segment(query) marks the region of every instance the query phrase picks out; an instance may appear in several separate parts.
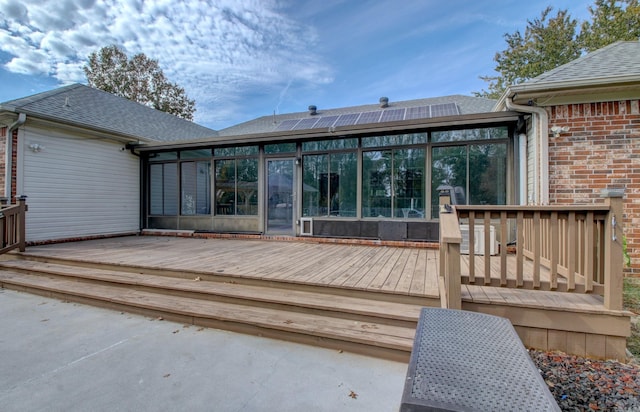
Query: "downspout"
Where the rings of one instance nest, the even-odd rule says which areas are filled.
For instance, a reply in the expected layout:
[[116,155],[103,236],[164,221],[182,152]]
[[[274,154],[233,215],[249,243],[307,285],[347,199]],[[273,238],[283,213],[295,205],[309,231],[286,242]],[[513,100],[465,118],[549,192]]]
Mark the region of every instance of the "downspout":
[[7,136],[5,152],[5,182],[4,195],[11,203],[12,185],[12,155],[13,149],[12,145],[13,141],[13,132],[21,126],[26,122],[26,113],[19,113],[18,118],[15,122],[10,125],[7,132]]
[[533,200],[536,204],[549,205],[549,165],[548,146],[549,142],[548,135],[548,115],[545,109],[538,107],[515,104],[512,97],[506,97],[505,104],[507,109],[532,114],[535,120],[533,132],[537,146],[535,151],[536,155],[534,177],[538,180],[534,186],[537,194]]
[[520,205],[527,205],[528,173],[528,169],[526,161],[527,157],[527,137],[525,133],[518,134],[518,144],[519,174],[520,178],[525,184],[520,183],[519,194],[519,201]]

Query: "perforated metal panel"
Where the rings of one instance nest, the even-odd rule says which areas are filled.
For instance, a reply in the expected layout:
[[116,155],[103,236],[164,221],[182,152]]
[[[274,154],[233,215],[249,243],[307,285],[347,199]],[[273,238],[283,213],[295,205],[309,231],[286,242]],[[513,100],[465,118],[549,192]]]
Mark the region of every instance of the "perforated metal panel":
[[400,411],[560,411],[558,406],[510,322],[504,318],[466,311],[432,308],[424,308],[421,313]]

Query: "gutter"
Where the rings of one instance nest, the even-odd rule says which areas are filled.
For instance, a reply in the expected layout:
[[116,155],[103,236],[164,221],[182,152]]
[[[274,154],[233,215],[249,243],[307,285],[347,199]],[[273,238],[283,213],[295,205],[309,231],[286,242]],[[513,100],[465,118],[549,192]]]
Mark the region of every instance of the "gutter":
[[12,145],[13,141],[13,131],[17,130],[21,126],[26,122],[26,113],[19,113],[18,118],[15,122],[10,125],[8,129],[7,134],[5,153],[5,182],[4,195],[10,203],[11,199],[12,179],[12,157],[13,149]]
[[[504,99],[505,107],[509,110],[513,110],[531,114],[534,118],[533,129],[533,134],[536,145],[536,149],[534,152],[534,178],[535,180],[533,197],[529,201],[535,204],[545,205],[549,205],[549,158],[548,149],[549,145],[548,132],[548,115],[545,109],[539,107],[520,105],[513,102],[513,96],[509,96]],[[511,94],[511,90],[508,90],[504,96]]]

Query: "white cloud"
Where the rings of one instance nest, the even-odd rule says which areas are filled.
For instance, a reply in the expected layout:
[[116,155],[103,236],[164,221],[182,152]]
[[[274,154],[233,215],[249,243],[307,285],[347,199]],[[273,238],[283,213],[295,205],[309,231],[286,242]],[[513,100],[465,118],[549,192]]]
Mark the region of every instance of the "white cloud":
[[49,74],[63,83],[86,81],[82,69],[88,55],[104,46],[115,44],[125,49],[129,55],[140,53],[157,60],[170,80],[184,87],[189,96],[197,100],[196,121],[219,120],[240,108],[240,96],[247,94],[273,94],[275,99],[287,84],[322,84],[332,81],[332,71],[314,51],[313,45],[317,40],[315,29],[302,25],[280,13],[276,0],[188,0],[184,1],[166,0],[143,1],[139,0],[0,0],[0,50],[12,56],[4,65],[7,70],[27,74]]

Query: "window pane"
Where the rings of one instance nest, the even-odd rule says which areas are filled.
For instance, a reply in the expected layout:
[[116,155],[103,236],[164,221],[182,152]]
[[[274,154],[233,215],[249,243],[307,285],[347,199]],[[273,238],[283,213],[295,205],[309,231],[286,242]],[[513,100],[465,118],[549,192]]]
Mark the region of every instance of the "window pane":
[[211,157],[211,149],[200,149],[196,150],[189,150],[181,151],[180,154],[180,158],[183,159],[187,159],[206,158]]
[[150,214],[155,215],[163,215],[163,164],[150,164],[150,196],[149,201],[150,203],[149,208]]
[[327,194],[328,184],[328,155],[307,155],[303,157],[303,199],[302,212],[303,216],[328,216]]
[[391,217],[391,159],[392,153],[389,149],[388,151],[372,151],[363,153],[362,212],[362,217]]
[[469,204],[480,205],[502,205],[506,204],[506,154],[507,148],[506,144],[487,144],[483,145],[470,145],[469,150]]
[[181,199],[182,202],[181,207],[181,214],[186,215],[196,215],[196,162],[186,162],[181,164],[181,190],[182,194]]
[[280,143],[278,144],[267,144],[264,149],[266,154],[288,153],[292,153],[296,151],[296,143]]
[[254,155],[258,155],[258,146],[242,146],[238,147],[214,148],[214,156],[221,157],[243,156]]
[[164,171],[163,181],[164,185],[163,198],[164,208],[163,215],[178,215],[178,188],[177,163],[163,163]]
[[422,144],[427,143],[427,133],[410,133],[408,134],[404,134],[381,136],[366,137],[362,139],[362,148],[373,147],[396,146],[407,145]]
[[452,191],[452,204],[466,204],[467,172],[467,146],[452,146],[450,147],[438,147],[432,149],[432,172],[431,191],[432,217],[437,218],[439,214],[439,192],[438,188],[442,186]]
[[424,185],[425,149],[403,149],[394,151],[394,216],[404,218],[425,218],[424,191]]
[[348,139],[336,139],[320,141],[304,142],[302,144],[302,150],[305,151],[336,150],[345,149],[353,149],[357,148],[357,138],[350,138]]
[[205,162],[197,162],[196,189],[197,196],[196,207],[196,214],[211,214],[210,205],[211,199],[210,190],[211,186],[210,169],[210,161]]
[[254,158],[247,159],[237,159],[237,205],[236,214],[241,215],[258,215],[258,159]]
[[210,181],[209,162],[183,162],[181,165],[181,190],[182,194],[181,199],[182,203],[181,212],[184,215],[201,215],[210,213]]
[[150,153],[149,156],[149,160],[152,161],[160,161],[173,160],[177,160],[178,156],[177,152],[173,151],[175,152],[162,152]]
[[354,152],[350,153],[336,153],[330,155],[330,176],[328,180],[329,186],[329,201],[330,213],[332,216],[355,217],[357,204],[357,153]]
[[508,127],[496,127],[494,128],[482,128],[476,129],[454,130],[435,132],[432,133],[432,142],[444,142],[472,140],[503,139],[508,137]]
[[236,177],[235,166],[236,160],[219,160],[215,162],[216,171],[215,176],[216,202],[216,214],[221,215],[231,215],[235,214],[235,205],[236,201],[235,194],[235,185]]

